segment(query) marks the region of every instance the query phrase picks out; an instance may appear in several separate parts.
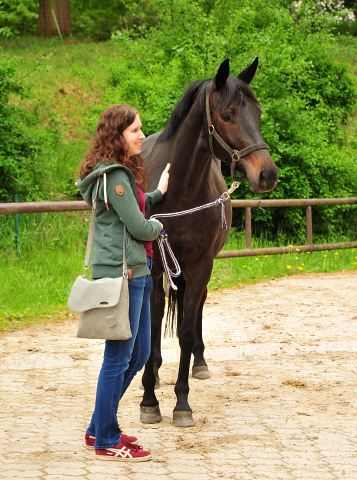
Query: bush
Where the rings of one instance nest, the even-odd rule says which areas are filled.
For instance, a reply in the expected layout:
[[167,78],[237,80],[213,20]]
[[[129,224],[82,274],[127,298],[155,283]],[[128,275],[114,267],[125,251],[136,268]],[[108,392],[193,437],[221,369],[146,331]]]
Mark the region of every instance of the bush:
[[[343,128],[355,108],[356,86],[349,74],[347,66],[338,59],[336,41],[321,17],[318,30],[315,19],[306,15],[303,20],[293,15],[283,1],[276,0],[268,3],[253,0],[247,4],[227,0],[222,6],[219,2],[175,0],[169,3],[158,0],[151,0],[150,5],[151,11],[157,22],[156,26],[142,24],[134,29],[118,31],[113,37],[121,47],[121,56],[111,62],[108,83],[112,87],[101,106],[94,109],[95,118],[104,107],[111,103],[128,102],[140,110],[146,135],[163,129],[174,106],[190,82],[214,75],[223,58],[230,57],[232,74],[237,74],[256,57],[260,57],[259,69],[252,86],[263,107],[261,127],[263,136],[279,169],[279,182],[274,191],[262,196],[269,198],[347,197],[357,195],[357,161],[356,149],[348,151]],[[259,209],[252,214],[259,235],[262,225],[273,233],[290,223],[302,235],[305,229],[302,209],[271,209],[265,213]],[[319,217],[313,220],[317,233],[327,233],[348,228],[355,232],[355,218],[351,213],[354,207],[327,207],[319,210]],[[235,198],[252,198],[252,194],[246,181],[236,193]],[[241,226],[242,212],[234,211],[234,225]],[[126,1],[128,8],[135,5],[135,1]],[[142,19],[138,14],[138,25]]]
[[127,12],[127,10],[121,1],[105,0],[70,0],[71,16],[71,24],[72,34],[79,37],[88,37],[96,41],[101,41],[110,39],[112,33],[119,28],[125,27],[125,21],[124,16]]
[[37,27],[39,12],[39,4],[38,0],[13,0],[9,1],[1,2],[0,27],[9,27],[13,36],[26,36],[35,34]]
[[13,201],[13,196],[17,193],[20,201],[31,201],[43,198],[50,189],[49,180],[49,150],[57,140],[55,130],[49,128],[45,129],[40,124],[37,116],[28,112],[20,103],[24,96],[28,96],[31,92],[19,83],[17,77],[18,60],[14,58],[8,58],[0,49],[0,201]]

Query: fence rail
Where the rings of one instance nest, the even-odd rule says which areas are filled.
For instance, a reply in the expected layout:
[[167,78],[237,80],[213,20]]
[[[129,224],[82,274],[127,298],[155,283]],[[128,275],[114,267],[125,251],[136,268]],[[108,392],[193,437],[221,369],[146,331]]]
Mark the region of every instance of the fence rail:
[[70,211],[84,211],[91,210],[91,208],[86,202],[82,201],[54,201],[50,202],[33,202],[11,203],[0,203],[0,214],[8,214],[31,213],[61,212]]
[[[241,257],[280,254],[292,252],[297,250],[302,252],[311,251],[333,250],[357,247],[357,242],[349,242],[329,244],[313,244],[312,239],[312,206],[329,205],[357,204],[357,197],[349,198],[305,199],[278,199],[232,200],[232,208],[245,208],[245,225],[246,249],[227,251],[222,251],[217,255],[216,259],[225,258]],[[257,249],[251,249],[251,242],[252,235],[251,224],[251,208],[286,207],[291,207],[294,206],[306,206],[306,228],[307,236],[305,245],[290,247],[277,247]]]
[[[215,257],[216,259],[225,258],[281,254],[296,251],[306,252],[352,248],[357,247],[357,242],[350,242],[327,244],[312,244],[312,206],[331,205],[357,204],[357,197],[349,198],[305,199],[265,199],[261,200],[257,199],[247,200],[232,200],[232,208],[245,208],[246,249],[226,251],[222,251]],[[306,226],[307,236],[305,245],[290,247],[277,247],[254,249],[251,248],[251,240],[252,236],[251,223],[251,208],[288,207],[293,206],[306,206]],[[87,211],[92,209],[85,201],[57,201],[55,202],[34,202],[12,203],[4,203],[0,204],[0,214],[38,213],[53,212],[78,211]]]

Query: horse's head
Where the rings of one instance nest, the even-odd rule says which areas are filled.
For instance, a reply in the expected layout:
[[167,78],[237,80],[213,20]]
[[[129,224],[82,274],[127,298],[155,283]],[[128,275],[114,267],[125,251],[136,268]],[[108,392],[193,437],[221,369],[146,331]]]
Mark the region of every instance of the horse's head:
[[277,182],[277,174],[278,170],[269,153],[268,147],[264,142],[260,132],[260,121],[261,107],[248,86],[255,74],[258,64],[258,57],[254,62],[236,77],[229,77],[229,60],[225,60],[220,66],[216,76],[213,80],[207,101],[208,123],[210,123],[209,112],[212,118],[210,133],[211,149],[218,158],[225,161],[232,171],[239,171],[247,176],[252,191],[258,193],[270,191],[274,188]]

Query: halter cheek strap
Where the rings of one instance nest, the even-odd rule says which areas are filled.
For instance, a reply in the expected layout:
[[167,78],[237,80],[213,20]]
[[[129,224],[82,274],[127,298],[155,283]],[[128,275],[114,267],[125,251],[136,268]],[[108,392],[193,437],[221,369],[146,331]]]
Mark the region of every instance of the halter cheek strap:
[[236,172],[236,165],[240,158],[247,155],[252,152],[257,150],[264,149],[270,150],[268,144],[264,143],[265,142],[252,145],[241,150],[234,149],[230,148],[228,144],[222,139],[215,129],[212,120],[210,112],[209,101],[209,92],[207,89],[206,98],[206,113],[208,126],[209,140],[210,151],[215,158],[219,158],[215,154],[213,147],[213,136],[217,141],[231,156],[231,166],[230,170],[232,181],[234,181],[235,176],[240,183],[247,178],[246,174],[239,178],[237,177]]

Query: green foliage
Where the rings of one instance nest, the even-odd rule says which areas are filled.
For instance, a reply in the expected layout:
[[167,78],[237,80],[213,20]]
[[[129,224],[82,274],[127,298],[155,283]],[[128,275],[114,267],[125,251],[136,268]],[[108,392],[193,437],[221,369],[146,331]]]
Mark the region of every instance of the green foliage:
[[331,27],[333,30],[335,34],[348,35],[357,36],[357,20],[353,21],[343,21],[336,23],[332,23]]
[[[174,106],[190,82],[214,76],[223,58],[230,57],[232,74],[236,75],[256,57],[261,57],[258,71],[252,86],[263,107],[261,127],[263,136],[279,168],[279,182],[275,190],[263,197],[282,198],[355,196],[357,185],[356,164],[357,138],[349,119],[355,108],[356,86],[349,74],[349,67],[341,62],[337,41],[330,31],[330,19],[320,16],[317,21],[306,6],[304,11],[294,12],[289,1],[275,0],[270,2],[230,0],[224,2],[176,0],[128,0],[123,3],[73,0],[71,4],[72,24],[83,20],[85,13],[103,8],[114,21],[105,35],[117,24],[126,26],[114,35],[118,51],[108,44],[101,44],[106,54],[98,56],[99,46],[87,45],[103,77],[107,76],[107,87],[93,81],[96,71],[92,61],[86,65],[80,53],[75,54],[74,45],[46,44],[42,50],[55,52],[56,59],[50,62],[53,66],[51,100],[46,99],[50,90],[40,89],[39,100],[20,99],[28,90],[19,86],[18,62],[2,54],[1,59],[2,78],[8,79],[0,85],[3,93],[0,134],[10,129],[11,133],[4,142],[1,168],[15,168],[7,177],[2,198],[11,198],[14,193],[24,194],[24,198],[34,198],[40,195],[39,189],[54,193],[57,199],[63,192],[73,198],[75,194],[73,184],[74,166],[83,154],[85,139],[92,131],[103,108],[112,103],[127,102],[138,108],[141,113],[146,135],[164,128]],[[252,212],[257,235],[266,227],[272,233],[293,227],[304,236],[304,210],[300,208]],[[314,209],[315,234],[323,234],[344,229],[355,230],[354,207],[339,206]],[[249,199],[253,196],[246,181],[236,193],[236,197]],[[60,127],[66,136],[66,145],[60,144],[53,130]],[[235,210],[234,223],[238,228],[242,224],[243,213]],[[57,72],[65,67],[61,63],[70,64],[70,70],[58,80]],[[34,168],[23,175],[23,170],[30,155]],[[46,180],[35,179],[34,175],[46,171]],[[51,162],[45,162],[45,151],[50,153]],[[30,0],[26,0],[27,9],[32,12]],[[18,5],[20,1],[14,0],[6,5]],[[45,128],[39,129],[37,116]]]
[[[263,107],[261,126],[263,136],[279,169],[279,182],[274,191],[263,196],[271,198],[345,197],[357,195],[357,153],[352,144],[348,145],[344,125],[348,124],[356,103],[356,82],[350,77],[347,65],[339,60],[336,38],[329,32],[329,20],[322,16],[317,19],[308,13],[296,15],[279,0],[263,3],[258,0],[248,2],[228,0],[223,4],[219,2],[176,0],[169,2],[153,0],[145,5],[156,22],[154,26],[145,24],[135,1],[127,0],[125,5],[138,20],[136,28],[118,31],[113,37],[121,49],[121,55],[110,63],[108,83],[113,88],[107,91],[103,104],[95,108],[96,116],[109,103],[128,102],[140,110],[146,135],[163,129],[175,104],[191,81],[214,76],[221,61],[227,57],[231,58],[231,73],[236,75],[259,55],[259,68],[252,86]],[[259,235],[261,225],[273,232],[291,225],[303,236],[305,229],[302,208],[252,212]],[[355,231],[356,217],[354,207],[327,207],[319,209],[314,222],[317,234],[346,229]],[[253,196],[246,181],[236,194],[236,198],[249,198]],[[241,226],[242,213],[235,213],[235,226]]]
[[57,141],[54,129],[43,129],[36,114],[29,113],[19,102],[30,95],[30,90],[22,85],[17,75],[19,60],[15,58],[9,58],[0,49],[0,201],[11,201],[16,193],[20,201],[41,199],[49,189],[47,178],[48,174],[48,165],[43,161],[49,149]]
[[[42,198],[48,200],[61,200],[82,199],[74,183],[78,176],[77,170],[79,163],[88,147],[88,141],[93,131],[88,132],[89,105],[98,103],[103,91],[107,88],[104,80],[107,58],[118,54],[118,47],[114,42],[100,43],[72,43],[64,46],[56,39],[43,39],[35,37],[20,38],[14,37],[3,41],[4,49],[3,58],[14,63],[14,71],[11,78],[10,85],[20,84],[19,93],[13,92],[9,95],[8,105],[14,110],[28,116],[32,123],[30,141],[32,135],[39,150],[37,159],[40,164],[38,172],[47,172],[37,184]],[[10,190],[19,195],[19,200],[34,199],[34,196],[28,196],[25,189],[15,188]],[[28,127],[27,121],[19,125],[19,129]],[[13,201],[13,192],[8,198]],[[21,92],[24,92],[23,98],[19,97]]]
[[[130,22],[130,18],[126,19],[127,10],[120,0],[70,0],[71,28],[72,36],[90,38],[96,41],[108,40],[113,32],[117,29],[124,27]],[[0,17],[0,27],[10,27],[13,36],[28,36],[35,35],[37,29],[39,14],[39,0],[6,0],[3,4],[2,11]]]
[[119,28],[125,27],[125,21],[124,17],[127,11],[123,4],[120,0],[70,0],[71,16],[71,27],[73,35],[81,37],[88,37],[96,41],[108,40],[113,32]]
[[10,28],[12,35],[17,36],[34,35],[37,27],[39,4],[38,0],[5,0],[7,1],[1,2],[0,27]]
[[[273,43],[266,63],[258,74],[255,90],[263,105],[262,130],[263,137],[270,145],[272,156],[279,169],[279,182],[274,191],[263,197],[274,198],[319,198],[356,196],[357,189],[356,174],[356,150],[352,151],[347,146],[341,125],[346,124],[355,106],[356,92],[354,83],[347,73],[347,67],[337,61],[336,41],[331,37],[317,34],[299,38],[295,26],[290,30],[284,29],[277,32],[281,39],[283,48]],[[355,207],[325,207],[318,210],[318,216],[314,218],[315,233],[319,234],[347,228],[353,230],[356,223]],[[254,216],[256,220],[261,221],[260,228],[266,230],[267,224],[276,232],[280,228],[293,226],[303,236],[305,232],[304,209],[295,208],[285,210],[277,209],[265,214],[261,211],[256,212]],[[240,198],[252,197],[246,184],[238,194]],[[346,210],[351,211],[347,221]],[[242,220],[236,217],[236,224]]]

